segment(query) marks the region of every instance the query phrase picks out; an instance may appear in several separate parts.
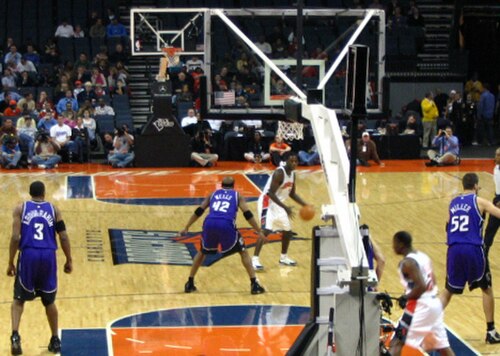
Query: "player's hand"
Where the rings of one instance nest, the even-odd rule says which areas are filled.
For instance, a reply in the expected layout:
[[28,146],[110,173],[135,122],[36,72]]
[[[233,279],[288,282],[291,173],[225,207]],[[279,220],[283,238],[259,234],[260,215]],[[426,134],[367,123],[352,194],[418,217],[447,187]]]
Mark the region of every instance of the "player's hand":
[[291,219],[293,219],[295,217],[295,213],[293,212],[292,207],[286,206],[285,209],[286,212],[288,217]]
[[7,275],[10,276],[15,276],[16,274],[16,268],[14,264],[10,264],[9,262],[9,265],[7,269]]
[[257,231],[258,237],[260,239],[266,242],[268,241],[268,236],[267,236],[261,231]]
[[398,302],[398,306],[399,305],[401,309],[404,309],[406,306],[408,299],[406,295],[404,295],[400,296],[397,300]]
[[65,265],[64,266],[64,272],[68,274],[70,274],[71,273],[73,269],[72,265],[72,261],[66,261]]
[[183,236],[187,234],[188,230],[189,229],[184,229],[178,232],[179,236]]

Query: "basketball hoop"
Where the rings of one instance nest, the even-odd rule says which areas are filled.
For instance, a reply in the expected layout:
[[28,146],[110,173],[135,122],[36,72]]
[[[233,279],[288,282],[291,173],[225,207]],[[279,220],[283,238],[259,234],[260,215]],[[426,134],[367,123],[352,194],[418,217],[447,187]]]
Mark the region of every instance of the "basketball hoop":
[[278,129],[276,135],[281,137],[286,140],[302,140],[304,139],[303,134],[303,124],[296,122],[291,122],[281,121],[282,120],[278,121]]
[[180,60],[177,52],[183,51],[181,48],[173,47],[163,47],[162,50],[164,57],[160,59],[160,63],[159,70],[157,77],[157,81],[162,81],[169,80],[169,75],[168,77],[167,71],[168,67],[174,66],[179,64]]

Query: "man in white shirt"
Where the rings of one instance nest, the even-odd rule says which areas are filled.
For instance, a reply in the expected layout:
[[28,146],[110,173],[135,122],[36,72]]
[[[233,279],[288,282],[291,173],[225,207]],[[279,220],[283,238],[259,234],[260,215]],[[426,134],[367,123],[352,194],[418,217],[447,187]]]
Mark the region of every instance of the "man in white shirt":
[[70,24],[68,24],[67,20],[63,20],[61,24],[61,25],[58,26],[55,33],[55,37],[62,37],[69,38],[73,37],[74,33],[74,30],[72,25]]
[[255,46],[259,48],[262,52],[269,56],[270,55],[272,54],[272,49],[271,45],[267,42],[266,43],[265,37],[264,35],[260,35],[258,39],[258,42],[255,43]]
[[115,115],[115,113],[112,107],[106,104],[103,98],[99,98],[98,102],[98,106],[95,109],[95,115]]
[[196,56],[192,56],[192,58],[186,61],[186,63],[187,71],[190,72],[194,71],[197,67],[199,67],[203,69],[204,64],[203,61]]
[[64,117],[60,114],[57,119],[57,125],[52,126],[50,129],[50,136],[55,143],[60,147],[60,150],[67,150],[68,154],[68,158],[70,163],[73,161],[73,157],[78,157],[77,147],[73,141],[71,141],[72,130],[68,125],[64,124]]
[[28,60],[23,56],[23,58],[22,56],[20,62],[17,66],[17,72],[19,73],[23,73],[21,72],[25,71],[29,73],[35,73],[37,72],[36,68],[32,62]]
[[181,119],[181,127],[185,128],[186,127],[190,125],[195,124],[197,123],[197,119],[196,114],[194,109],[189,109],[187,114],[188,114],[187,116]]

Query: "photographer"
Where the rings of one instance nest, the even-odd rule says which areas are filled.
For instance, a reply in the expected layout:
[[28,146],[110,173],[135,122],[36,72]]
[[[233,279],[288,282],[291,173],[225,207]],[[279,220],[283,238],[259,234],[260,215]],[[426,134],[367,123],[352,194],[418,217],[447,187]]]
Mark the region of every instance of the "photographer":
[[191,141],[191,149],[192,147],[191,159],[201,166],[204,167],[212,167],[214,163],[218,161],[218,155],[214,153],[214,143],[211,130],[204,129],[206,130],[199,130]]
[[433,147],[438,147],[440,151],[430,150],[427,153],[430,161],[426,162],[426,166],[437,166],[454,165],[458,165],[460,161],[459,156],[459,142],[457,137],[453,135],[452,127],[447,126],[445,130],[439,130],[437,136],[432,140]]
[[50,169],[56,167],[59,162],[61,161],[61,157],[57,153],[59,147],[51,138],[48,133],[42,132],[37,136],[35,146],[35,155],[32,159],[32,165],[42,169]]
[[108,156],[108,160],[111,165],[115,168],[123,168],[127,166],[134,160],[135,156],[131,149],[134,142],[134,138],[132,134],[129,133],[129,129],[127,125],[123,125],[122,127],[115,130],[115,136],[113,140],[113,150],[109,152]]

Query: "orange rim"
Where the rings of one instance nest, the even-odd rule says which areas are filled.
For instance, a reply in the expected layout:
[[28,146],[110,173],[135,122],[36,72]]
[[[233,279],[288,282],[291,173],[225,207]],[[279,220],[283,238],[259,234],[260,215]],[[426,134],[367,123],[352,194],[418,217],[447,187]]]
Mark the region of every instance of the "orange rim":
[[164,52],[170,57],[173,57],[177,52],[181,51],[181,48],[173,47],[163,47],[162,50]]

